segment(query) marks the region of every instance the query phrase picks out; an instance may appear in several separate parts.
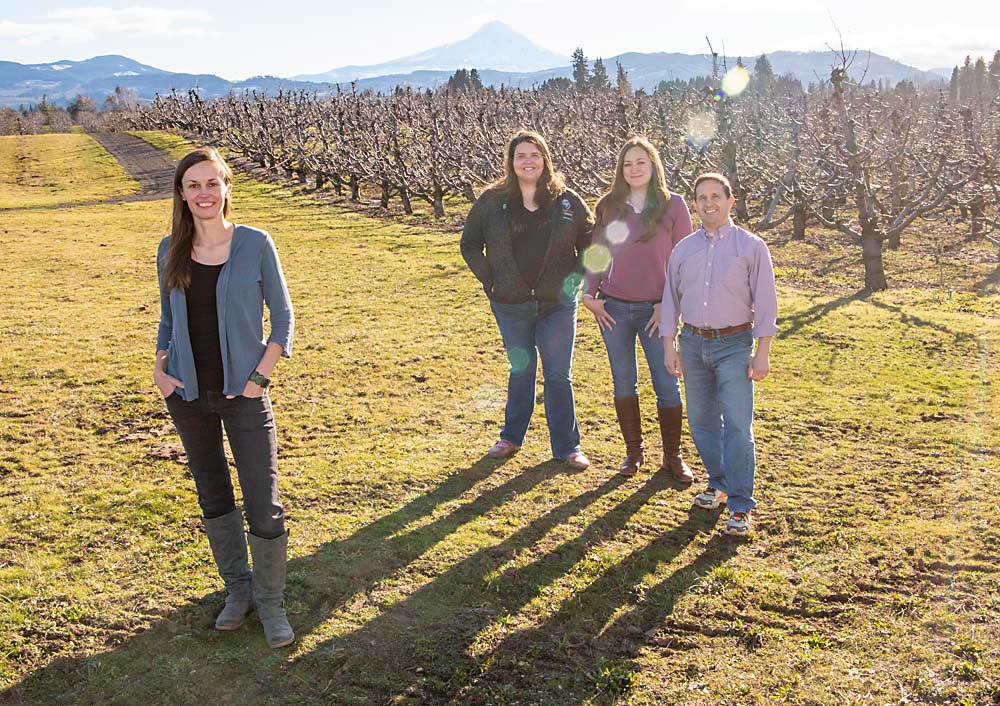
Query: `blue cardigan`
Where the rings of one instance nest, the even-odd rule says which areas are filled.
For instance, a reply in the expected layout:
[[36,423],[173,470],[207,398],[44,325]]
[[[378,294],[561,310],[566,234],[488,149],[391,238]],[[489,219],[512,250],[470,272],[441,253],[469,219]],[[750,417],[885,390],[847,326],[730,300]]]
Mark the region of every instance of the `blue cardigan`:
[[[294,324],[292,305],[273,240],[266,231],[242,225],[235,225],[229,258],[221,270],[216,289],[220,341],[224,373],[223,393],[227,395],[241,395],[247,381],[263,355],[266,345],[263,335],[263,303],[267,304],[270,317],[270,334],[266,342],[280,344],[283,357],[290,357]],[[170,237],[166,236],[159,244],[157,259],[161,312],[156,349],[168,351],[166,373],[183,381],[184,387],[175,391],[186,401],[198,399],[198,384],[189,333],[185,291],[181,289],[164,290],[163,277]]]

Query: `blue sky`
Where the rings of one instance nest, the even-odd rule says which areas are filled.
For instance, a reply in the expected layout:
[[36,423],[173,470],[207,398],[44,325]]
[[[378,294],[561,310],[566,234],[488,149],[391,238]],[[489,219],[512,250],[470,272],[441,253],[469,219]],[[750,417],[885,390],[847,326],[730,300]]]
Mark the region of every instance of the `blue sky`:
[[[234,80],[258,74],[290,75],[325,71],[342,65],[378,63],[466,37],[487,21],[501,20],[546,48],[568,55],[580,45],[589,57],[611,56],[627,51],[705,53],[707,35],[717,50],[749,57],[781,50],[822,49],[837,42],[837,26],[849,46],[869,49],[923,69],[959,64],[966,54],[991,56],[1000,45],[1000,1],[963,0],[959,12],[946,12],[946,5],[935,3],[937,11],[923,10],[923,2],[893,0],[842,0],[817,4],[802,0],[750,0],[741,3],[706,0],[637,0],[615,4],[582,0],[567,4],[545,0],[448,0],[432,3],[397,0],[287,0],[265,4],[231,0],[126,3],[107,0],[43,0],[34,3],[0,0],[0,60],[34,63],[82,59],[101,54],[122,54],[164,70],[214,74]],[[621,15],[607,17],[607,6],[613,5]]]

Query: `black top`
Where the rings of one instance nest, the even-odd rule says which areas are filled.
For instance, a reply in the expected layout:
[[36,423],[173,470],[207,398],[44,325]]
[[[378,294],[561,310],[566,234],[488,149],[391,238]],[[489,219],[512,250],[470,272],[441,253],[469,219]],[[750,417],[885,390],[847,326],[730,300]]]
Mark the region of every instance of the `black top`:
[[223,389],[224,373],[219,334],[219,326],[216,297],[216,287],[219,276],[224,265],[204,265],[191,259],[191,282],[186,291],[189,333],[200,394],[211,391],[221,393]]
[[513,220],[516,225],[512,234],[513,254],[519,270],[526,283],[534,290],[537,284],[544,264],[545,257],[551,238],[551,230],[544,227],[548,210],[539,208],[531,212],[519,202],[514,207]]
[[[514,241],[520,240],[512,222],[520,199],[508,198],[506,190],[494,187],[480,196],[469,211],[461,239],[461,252],[468,266],[482,284],[490,300],[501,303],[516,304],[531,300],[555,302],[573,294],[567,285],[570,274],[583,279],[582,253],[590,244],[594,219],[589,208],[578,195],[567,188],[539,216],[538,228],[547,234],[545,246],[541,249],[543,266],[532,286],[525,280],[522,269],[514,253]],[[533,241],[523,233],[524,246]]]

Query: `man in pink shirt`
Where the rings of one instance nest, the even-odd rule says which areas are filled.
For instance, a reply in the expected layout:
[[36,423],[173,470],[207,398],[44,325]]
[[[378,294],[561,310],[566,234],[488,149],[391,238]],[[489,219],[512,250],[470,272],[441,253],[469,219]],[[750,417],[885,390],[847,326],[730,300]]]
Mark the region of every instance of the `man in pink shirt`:
[[[666,284],[663,295],[660,333],[664,340],[664,363],[670,374],[683,375],[690,432],[708,474],[708,487],[693,501],[698,508],[713,509],[727,501],[731,515],[725,533],[742,537],[750,531],[750,514],[756,503],[753,497],[755,452],[752,424],[754,383],[768,376],[770,343],[777,330],[777,302],[771,258],[765,242],[757,236],[733,224],[730,213],[734,200],[728,180],[719,173],[701,174],[694,183],[695,207],[703,226],[675,246],[668,263]],[[675,343],[679,318],[683,320],[679,349]]]

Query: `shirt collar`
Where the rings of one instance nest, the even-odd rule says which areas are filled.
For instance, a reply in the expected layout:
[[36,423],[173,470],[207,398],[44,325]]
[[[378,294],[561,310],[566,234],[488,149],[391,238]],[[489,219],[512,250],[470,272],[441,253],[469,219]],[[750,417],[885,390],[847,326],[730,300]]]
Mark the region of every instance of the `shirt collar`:
[[720,227],[718,233],[718,237],[711,235],[703,225],[701,231],[703,238],[708,241],[721,240],[731,233],[736,226],[731,218]]

